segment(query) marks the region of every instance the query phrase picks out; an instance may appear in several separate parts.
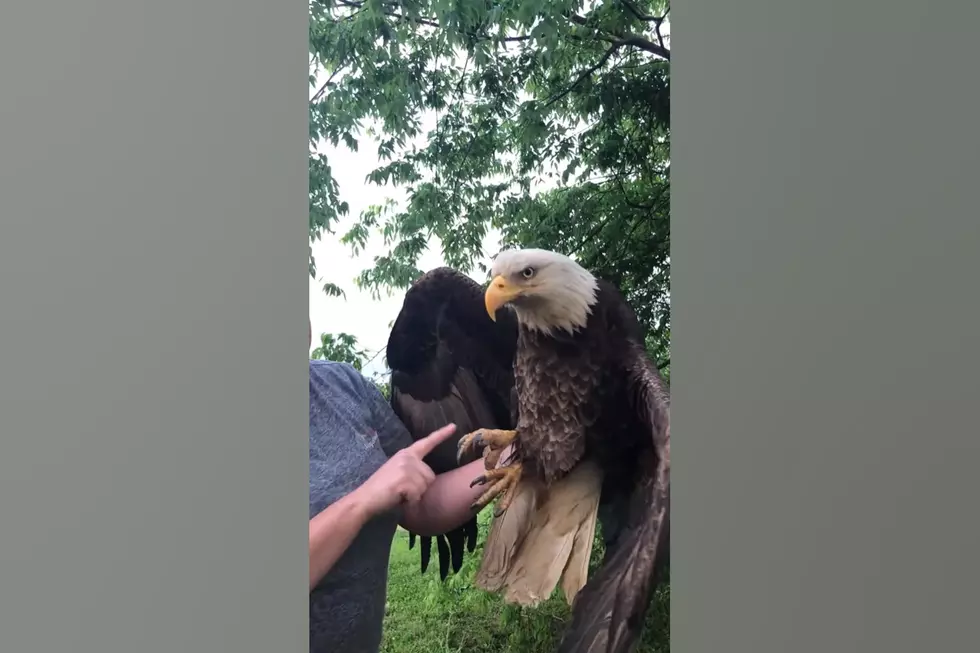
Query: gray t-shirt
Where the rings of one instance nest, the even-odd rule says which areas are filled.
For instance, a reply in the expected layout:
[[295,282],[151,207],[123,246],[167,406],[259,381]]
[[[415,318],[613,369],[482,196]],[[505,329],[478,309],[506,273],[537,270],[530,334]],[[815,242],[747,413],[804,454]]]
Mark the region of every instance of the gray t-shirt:
[[[310,361],[310,444],[309,455],[310,519],[363,483],[393,454],[411,443],[409,434],[375,386],[349,365],[323,361]],[[310,653],[376,653],[380,646],[385,605],[388,562],[392,540],[399,517],[397,511],[379,517],[367,523],[328,574],[310,593]]]

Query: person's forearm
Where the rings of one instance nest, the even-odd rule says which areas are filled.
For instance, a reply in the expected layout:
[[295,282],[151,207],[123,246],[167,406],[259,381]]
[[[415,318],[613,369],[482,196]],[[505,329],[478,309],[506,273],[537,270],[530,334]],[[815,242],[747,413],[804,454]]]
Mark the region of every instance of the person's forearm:
[[311,591],[329,571],[350,545],[367,520],[367,513],[355,491],[339,500],[311,519],[309,525],[309,570]]
[[474,514],[471,505],[486,490],[488,486],[477,485],[472,488],[468,486],[474,479],[485,473],[485,465],[482,458],[459,468],[439,475],[426,492],[421,501],[413,506],[406,506],[401,524],[406,529],[423,536],[431,536],[452,530],[468,520]]

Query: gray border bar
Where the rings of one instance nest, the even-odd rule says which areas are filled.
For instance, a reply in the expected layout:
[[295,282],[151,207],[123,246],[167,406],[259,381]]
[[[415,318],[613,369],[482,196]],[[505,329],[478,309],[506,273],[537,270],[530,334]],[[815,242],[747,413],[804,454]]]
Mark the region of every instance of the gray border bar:
[[750,0],[730,3],[682,2],[674,10],[672,174],[672,462],[672,647],[677,652],[775,653],[980,651],[976,617],[980,551],[977,398],[980,232],[976,199],[980,145],[976,34],[980,7],[970,3],[849,2],[813,3]]
[[306,651],[307,635],[307,263],[307,3],[218,0],[177,2],[11,3],[0,15],[0,204],[0,324],[0,531],[0,650],[15,652],[129,653]]

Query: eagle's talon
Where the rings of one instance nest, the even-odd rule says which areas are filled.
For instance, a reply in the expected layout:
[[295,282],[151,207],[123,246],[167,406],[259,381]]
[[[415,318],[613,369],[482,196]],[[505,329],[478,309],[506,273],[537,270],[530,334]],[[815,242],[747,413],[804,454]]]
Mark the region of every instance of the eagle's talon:
[[484,430],[480,429],[463,436],[459,441],[457,447],[457,463],[462,463],[462,458],[470,452],[474,450],[478,447],[483,448],[485,445],[482,435]]
[[477,484],[483,485],[494,480],[492,485],[472,504],[473,509],[481,510],[497,497],[503,495],[495,511],[495,516],[502,514],[509,506],[514,494],[514,490],[522,475],[522,468],[521,463],[515,463],[505,467],[489,470],[483,475],[475,479],[471,487]]
[[457,445],[457,463],[462,465],[463,457],[473,451],[482,450],[486,469],[491,470],[495,468],[501,454],[517,437],[517,430],[484,429],[480,428],[461,437]]

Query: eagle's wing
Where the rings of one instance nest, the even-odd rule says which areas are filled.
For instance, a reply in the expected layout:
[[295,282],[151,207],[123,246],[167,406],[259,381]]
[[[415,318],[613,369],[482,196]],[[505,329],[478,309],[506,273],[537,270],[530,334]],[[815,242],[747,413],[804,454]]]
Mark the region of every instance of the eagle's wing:
[[628,516],[614,548],[593,577],[583,588],[574,604],[572,621],[561,642],[558,653],[624,653],[630,650],[638,638],[657,577],[669,558],[669,494],[670,448],[669,395],[656,368],[639,345],[633,342],[624,365],[629,382],[634,409],[652,441],[642,465],[637,483],[631,495]]
[[[513,359],[516,350],[517,328],[515,319],[506,311],[498,312],[496,324],[486,313],[482,287],[468,276],[448,268],[438,268],[422,276],[409,290],[389,337],[386,354],[388,365],[391,369],[391,405],[414,439],[419,439],[449,423],[457,424],[456,436],[444,442],[426,457],[425,462],[438,474],[457,468],[457,442],[462,436],[479,428],[512,428]],[[437,537],[441,578],[446,579],[450,565],[458,573],[465,548],[472,552],[476,546],[477,524],[475,516],[460,528]],[[431,555],[431,538],[421,537],[421,572],[426,571]],[[415,535],[410,533],[410,547],[414,546]]]

